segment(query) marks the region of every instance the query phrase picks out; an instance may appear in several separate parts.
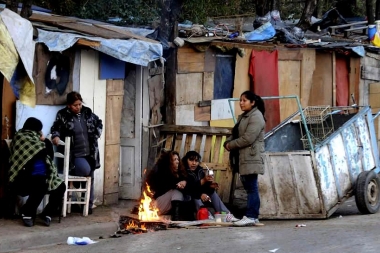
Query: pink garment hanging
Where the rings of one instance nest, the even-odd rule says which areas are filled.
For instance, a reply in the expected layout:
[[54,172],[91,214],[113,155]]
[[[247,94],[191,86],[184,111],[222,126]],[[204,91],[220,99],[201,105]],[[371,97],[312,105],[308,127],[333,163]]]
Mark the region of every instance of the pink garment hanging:
[[[253,49],[251,56],[249,71],[251,78],[251,89],[256,94],[262,97],[275,96],[279,96],[279,89],[278,66],[278,51],[276,50],[272,52],[266,51],[254,51]],[[279,99],[271,99],[267,100],[264,100],[266,112],[265,111],[266,125],[266,132],[272,129],[280,123],[280,108]]]

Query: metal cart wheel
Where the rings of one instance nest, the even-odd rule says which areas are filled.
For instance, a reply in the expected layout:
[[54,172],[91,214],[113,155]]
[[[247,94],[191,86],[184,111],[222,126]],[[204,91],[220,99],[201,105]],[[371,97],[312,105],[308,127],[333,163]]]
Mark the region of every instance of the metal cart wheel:
[[378,212],[380,205],[380,180],[377,175],[374,171],[364,171],[359,174],[356,181],[356,186],[355,199],[357,207],[362,214],[372,214]]

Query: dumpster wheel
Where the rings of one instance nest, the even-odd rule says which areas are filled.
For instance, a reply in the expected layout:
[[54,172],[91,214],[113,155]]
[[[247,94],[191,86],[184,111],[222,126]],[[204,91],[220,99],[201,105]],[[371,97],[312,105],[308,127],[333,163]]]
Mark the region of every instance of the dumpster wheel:
[[374,171],[364,171],[359,174],[357,178],[356,185],[355,199],[357,207],[362,214],[371,214],[375,213],[379,210],[380,206],[380,180],[377,175]]

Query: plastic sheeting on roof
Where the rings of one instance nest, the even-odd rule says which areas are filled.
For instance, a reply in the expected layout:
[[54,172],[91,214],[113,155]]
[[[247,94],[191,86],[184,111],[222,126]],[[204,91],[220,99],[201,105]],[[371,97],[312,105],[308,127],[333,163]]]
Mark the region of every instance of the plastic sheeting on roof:
[[84,36],[76,34],[46,31],[38,28],[38,37],[35,41],[40,43],[44,43],[49,49],[51,51],[61,52],[73,46],[79,39],[83,39],[100,42],[100,47],[92,47],[92,48],[123,61],[143,66],[147,66],[149,62],[162,58],[163,50],[162,44],[154,43],[133,39],[126,40],[116,39],[108,39],[97,37]]

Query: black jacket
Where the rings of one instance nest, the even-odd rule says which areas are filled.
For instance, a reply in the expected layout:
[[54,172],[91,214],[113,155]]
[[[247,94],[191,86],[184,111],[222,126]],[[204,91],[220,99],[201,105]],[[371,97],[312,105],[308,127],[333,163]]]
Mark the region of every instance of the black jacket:
[[[149,173],[147,177],[147,182],[154,194],[153,195],[154,199],[156,199],[164,194],[170,190],[175,189],[179,190],[180,191],[185,195],[189,195],[189,190],[191,187],[188,183],[188,178],[182,175],[179,175],[179,177],[175,177],[171,172],[169,168],[160,168],[156,165]],[[187,182],[186,187],[183,189],[177,189],[177,183],[184,180]]]
[[208,195],[210,195],[215,192],[215,189],[210,186],[212,182],[206,182],[205,184],[201,185],[201,181],[205,176],[204,169],[200,166],[198,166],[194,171],[190,170],[186,165],[189,180],[189,184],[191,187],[191,194],[192,198],[196,199],[200,199],[201,195],[204,193]]
[[[90,157],[92,161],[91,168],[96,169],[100,167],[99,149],[97,140],[101,135],[103,127],[102,120],[98,116],[94,114],[90,108],[82,106],[81,112],[84,116],[87,125],[88,137],[90,152]],[[67,107],[60,110],[57,114],[56,119],[51,128],[52,139],[58,136],[63,142],[66,136],[73,137],[74,133],[74,115]],[[73,138],[71,138],[71,147],[74,142]],[[71,155],[70,157],[75,157]]]

